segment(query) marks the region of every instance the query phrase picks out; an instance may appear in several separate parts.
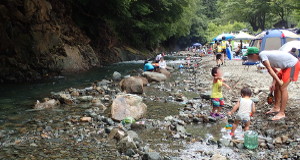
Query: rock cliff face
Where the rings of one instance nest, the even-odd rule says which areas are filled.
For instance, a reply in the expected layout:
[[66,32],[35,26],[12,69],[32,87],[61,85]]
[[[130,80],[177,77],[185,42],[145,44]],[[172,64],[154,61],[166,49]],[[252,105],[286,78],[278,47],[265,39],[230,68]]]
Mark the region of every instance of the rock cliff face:
[[139,58],[142,56],[136,55],[139,52],[119,44],[118,41],[104,24],[97,30],[98,35],[88,36],[85,31],[75,23],[73,11],[71,1],[49,0],[0,0],[0,82],[20,82],[41,79],[49,76],[67,72],[74,72],[87,70],[93,67],[119,61]]

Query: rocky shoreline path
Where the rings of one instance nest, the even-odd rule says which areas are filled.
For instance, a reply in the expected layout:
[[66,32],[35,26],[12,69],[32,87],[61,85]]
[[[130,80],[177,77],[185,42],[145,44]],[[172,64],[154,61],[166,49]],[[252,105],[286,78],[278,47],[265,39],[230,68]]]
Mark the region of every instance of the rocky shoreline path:
[[[221,67],[227,82],[233,89],[229,91],[223,90],[226,103],[223,112],[229,111],[239,97],[241,88],[248,86],[255,92],[253,97],[257,104],[257,113],[250,128],[259,133],[259,147],[254,150],[245,149],[242,140],[224,139],[222,130],[229,119],[217,119],[209,116],[210,104],[208,99],[212,78],[209,71],[215,64],[211,57],[204,57],[197,68],[179,70],[175,69],[169,79],[159,82],[152,82],[143,88],[144,94],[138,95],[122,94],[117,80],[101,80],[88,87],[82,89],[70,88],[57,93],[52,93],[48,100],[50,104],[45,104],[45,109],[34,109],[26,111],[22,117],[13,116],[9,118],[7,123],[0,128],[0,159],[141,159],[146,160],[207,159],[267,159],[300,159],[300,144],[299,97],[299,83],[292,83],[289,89],[290,97],[287,109],[287,118],[279,121],[269,121],[270,117],[263,114],[271,107],[266,102],[271,77],[265,72],[257,71],[256,67],[245,68],[241,65],[241,61],[227,61],[225,66]],[[145,104],[148,108],[142,118],[137,119],[135,123],[115,121],[111,117],[111,107],[115,100],[120,94],[129,97],[136,106]],[[177,67],[178,64],[168,60],[168,65]],[[113,76],[113,79],[119,79],[120,77]]]

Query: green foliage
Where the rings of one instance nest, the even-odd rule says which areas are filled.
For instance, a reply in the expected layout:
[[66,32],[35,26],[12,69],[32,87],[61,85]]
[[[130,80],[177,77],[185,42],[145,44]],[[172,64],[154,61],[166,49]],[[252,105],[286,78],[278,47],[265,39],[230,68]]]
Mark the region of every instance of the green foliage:
[[272,28],[276,23],[281,21],[290,22],[297,24],[300,20],[300,0],[108,0],[68,0],[74,5],[74,18],[81,27],[86,29],[90,36],[100,36],[96,33],[99,29],[99,23],[104,23],[122,42],[136,47],[154,49],[160,44],[168,44],[174,41],[182,47],[187,46],[195,42],[205,43],[223,32],[236,32],[246,28],[251,31],[265,30],[265,28]]
[[225,25],[217,25],[214,23],[210,23],[208,24],[208,28],[206,32],[206,37],[210,42],[214,38],[220,34],[224,33],[228,33],[237,32],[243,29],[247,28],[247,24],[246,23],[238,22],[234,21],[236,22],[232,23],[229,22]]

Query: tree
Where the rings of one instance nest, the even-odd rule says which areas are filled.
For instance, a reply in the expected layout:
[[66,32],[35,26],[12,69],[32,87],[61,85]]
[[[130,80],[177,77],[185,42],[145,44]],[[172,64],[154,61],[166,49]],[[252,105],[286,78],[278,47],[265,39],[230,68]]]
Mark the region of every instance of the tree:
[[222,1],[218,1],[218,6],[221,11],[221,15],[223,15],[226,20],[231,21],[233,20],[243,22],[248,22],[252,27],[255,32],[259,29],[264,30],[265,28],[266,20],[270,7],[268,4],[269,0],[224,0]]

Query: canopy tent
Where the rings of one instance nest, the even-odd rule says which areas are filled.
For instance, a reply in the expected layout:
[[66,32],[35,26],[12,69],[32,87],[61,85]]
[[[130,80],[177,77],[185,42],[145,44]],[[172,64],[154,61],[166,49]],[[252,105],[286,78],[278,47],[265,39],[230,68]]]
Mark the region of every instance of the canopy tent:
[[203,46],[199,43],[194,43],[193,46]]
[[289,51],[293,48],[297,48],[295,49],[300,50],[300,40],[298,41],[292,41],[288,42],[282,46],[279,50],[284,51]]
[[267,50],[278,50],[281,46],[287,42],[295,40],[300,40],[300,36],[290,31],[286,30],[281,30],[275,29],[277,30],[272,30],[264,31],[258,35],[256,36],[254,40],[252,40],[251,45],[252,46],[260,48],[260,51]]
[[233,39],[234,37],[234,35],[232,34],[227,34],[229,33],[223,34],[225,33],[222,34],[221,34],[214,38],[213,41],[217,41],[222,40],[222,37],[225,37],[225,40]]
[[282,51],[286,51],[288,52],[292,50],[292,48],[296,48],[296,54],[299,58],[300,56],[300,41],[292,41],[288,42],[282,46],[279,50]]
[[255,39],[255,36],[253,36],[247,33],[241,31],[240,33],[234,36],[233,40],[251,40]]

